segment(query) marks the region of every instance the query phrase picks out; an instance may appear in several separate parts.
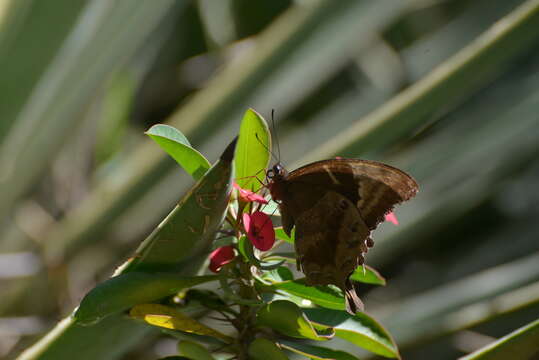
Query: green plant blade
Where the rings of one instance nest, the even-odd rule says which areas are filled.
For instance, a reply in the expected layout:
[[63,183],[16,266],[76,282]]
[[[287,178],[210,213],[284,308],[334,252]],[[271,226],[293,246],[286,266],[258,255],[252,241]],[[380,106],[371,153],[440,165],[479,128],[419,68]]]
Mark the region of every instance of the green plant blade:
[[199,152],[193,148],[185,136],[178,130],[171,126],[163,124],[158,124],[151,127],[146,133],[151,138],[194,178],[199,180],[210,167],[209,161]]
[[354,317],[342,311],[335,311],[324,309],[304,309],[304,312],[311,321],[333,327],[335,331],[335,336],[341,338],[376,354],[392,358],[401,358],[397,346],[389,333],[377,322],[365,313],[357,313]]
[[350,277],[350,281],[351,280],[358,282],[366,283],[376,285],[386,285],[386,279],[380,275],[378,271],[367,265],[365,265],[364,268],[361,266],[357,268]]
[[232,178],[234,171],[232,162],[234,154],[235,140],[227,148],[219,160],[198,182],[186,195],[163,221],[143,242],[138,248],[134,257],[125,266],[127,271],[133,269],[151,271],[174,271],[182,266],[181,262],[190,258],[195,254],[200,253],[207,250],[222,222],[225,215],[232,187]]
[[[226,149],[217,162],[184,197],[180,203],[165,220],[140,246],[135,257],[117,270],[117,274],[157,268],[173,270],[179,268],[183,271],[193,273],[196,269],[183,269],[179,262],[192,257],[201,249],[207,248],[226,211],[228,198],[232,187],[233,163],[235,140]],[[20,355],[18,360],[54,360],[68,358],[77,353],[78,360],[108,359],[117,356],[136,344],[149,331],[148,327],[141,326],[118,314],[110,316],[92,326],[83,326],[77,325],[74,318],[70,316],[58,324],[50,333]],[[205,220],[206,231],[202,233],[191,233],[188,227],[192,225],[175,219],[184,212],[204,218],[214,217],[210,222]],[[211,190],[217,195],[210,203],[211,207],[200,207],[197,201],[197,195],[207,193]],[[181,241],[166,241],[161,231],[167,234],[174,234],[174,228],[183,235]],[[88,341],[92,343],[91,351],[80,352],[80,348],[87,348]],[[115,345],[114,351],[111,351],[111,344]]]
[[295,227],[292,231],[290,236],[287,235],[282,227],[279,227],[275,228],[275,235],[277,239],[282,240],[289,243],[293,244],[295,241],[295,236],[294,238],[295,232]]
[[256,191],[261,187],[261,182],[265,181],[265,171],[269,163],[271,147],[271,139],[269,130],[266,122],[261,115],[252,109],[248,109],[243,117],[240,129],[237,149],[237,153],[235,158],[236,176],[236,181],[241,188]]
[[330,360],[358,360],[358,358],[346,352],[332,349],[324,347],[305,344],[289,341],[280,341],[280,344],[285,348],[300,355],[306,356],[311,359]]
[[280,282],[271,285],[275,288],[281,290],[293,295],[309,300],[318,305],[329,309],[340,310],[344,310],[345,307],[343,295],[338,289],[326,286],[309,286],[305,284],[305,280],[304,279],[299,279]]
[[326,326],[319,334],[302,311],[297,305],[289,301],[283,300],[276,300],[266,305],[259,310],[257,314],[257,324],[260,326],[266,326],[278,331],[288,336],[299,338],[303,338],[320,341],[329,340],[334,334],[333,329]]
[[476,351],[476,352],[460,358],[460,360],[491,360],[514,359],[531,359],[539,353],[539,319],[525,326],[520,328],[483,348]]
[[227,343],[232,343],[233,339],[226,335],[201,323],[194,319],[171,307],[159,304],[142,304],[134,306],[131,310],[129,314],[132,318],[142,320],[151,325],[173,330],[178,330],[199,335],[210,336],[222,340]]
[[207,349],[203,346],[197,343],[190,341],[180,341],[178,344],[178,349],[179,353],[189,359],[198,360],[216,360]]
[[262,277],[269,280],[273,282],[280,282],[292,280],[294,279],[292,271],[287,267],[281,266],[280,267],[264,273]]
[[182,289],[190,287],[207,282],[217,280],[218,276],[199,276],[189,277],[168,273],[154,273],[131,272],[118,275],[98,285],[93,289],[84,297],[74,315],[78,323],[83,324],[90,324],[100,320],[104,317],[114,313],[126,310],[137,304],[152,302],[173,294]]
[[257,360],[287,360],[288,358],[277,345],[273,342],[267,339],[263,338],[257,338],[249,345],[248,352],[250,359]]

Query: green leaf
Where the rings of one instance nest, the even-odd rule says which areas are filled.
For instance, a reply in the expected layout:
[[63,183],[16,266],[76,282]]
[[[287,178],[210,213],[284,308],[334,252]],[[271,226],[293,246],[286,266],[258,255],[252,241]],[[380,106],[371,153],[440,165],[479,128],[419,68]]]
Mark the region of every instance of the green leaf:
[[155,301],[175,293],[183,289],[207,282],[216,280],[219,278],[213,275],[207,276],[198,276],[188,277],[170,273],[157,273],[129,272],[129,273],[117,275],[96,286],[83,299],[79,307],[73,315],[79,324],[91,324],[111,314],[129,309],[135,305]]
[[238,250],[245,260],[249,261],[251,264],[255,265],[259,265],[259,260],[255,257],[252,243],[248,240],[246,236],[245,235],[240,237],[238,241]]
[[277,289],[281,290],[293,295],[309,300],[318,305],[329,309],[344,310],[345,306],[344,299],[341,291],[335,287],[323,286],[310,286],[305,284],[305,278],[274,283],[273,286]]
[[248,240],[246,236],[242,236],[238,242],[238,250],[244,257],[247,260],[258,268],[264,270],[272,270],[277,268],[281,266],[286,260],[282,260],[270,262],[262,262],[256,257],[254,253],[254,249],[252,243]]
[[215,338],[211,336],[203,335],[196,334],[176,329],[171,329],[161,328],[161,332],[177,339],[180,341],[189,341],[204,344],[211,346],[223,346],[223,341]]
[[219,160],[187,193],[179,203],[148,237],[143,241],[132,258],[117,271],[129,271],[133,269],[154,272],[160,271],[172,272],[182,268],[182,260],[193,260],[193,254],[200,254],[207,250],[215,238],[215,233],[220,227],[225,216],[232,187],[232,177],[234,173],[233,161],[235,142],[234,140],[222,154]]
[[198,180],[205,174],[210,167],[210,163],[208,161],[203,155],[193,148],[185,136],[178,130],[171,126],[163,124],[158,124],[151,127],[146,133],[181,166],[194,178]]
[[520,328],[492,343],[483,348],[476,351],[464,357],[460,358],[460,360],[493,360],[516,359],[531,359],[538,354],[539,345],[539,318],[525,326]]
[[288,358],[275,343],[267,339],[263,338],[257,338],[250,344],[248,350],[249,358],[255,360],[287,360]]
[[292,271],[287,267],[281,266],[277,268],[270,271],[268,271],[263,274],[263,278],[269,280],[273,282],[280,282],[292,280],[294,279]]
[[325,309],[303,309],[309,320],[317,323],[333,327],[335,331],[335,336],[339,337],[376,354],[392,358],[400,358],[397,346],[389,333],[374,319],[364,313],[357,313],[354,317],[345,312]]
[[282,227],[279,227],[275,228],[275,235],[277,239],[282,240],[289,243],[293,244],[295,240],[295,228],[292,229],[291,236],[289,236],[287,235]]
[[216,360],[207,349],[203,346],[197,343],[189,341],[180,341],[178,344],[178,349],[179,353],[189,359],[198,360]]
[[226,335],[201,323],[194,319],[171,307],[159,304],[142,304],[134,306],[131,310],[129,314],[132,318],[142,320],[151,325],[168,329],[177,330],[200,335],[210,336],[221,340],[227,343],[232,343],[233,339]]
[[190,358],[182,356],[166,356],[166,357],[158,359],[159,360],[191,360]]
[[366,265],[365,264],[364,269],[362,265],[355,269],[350,278],[353,281],[371,284],[378,285],[386,285],[386,279],[380,275],[378,271]]
[[277,300],[265,305],[257,312],[257,324],[260,326],[266,326],[278,331],[285,335],[298,338],[303,338],[320,341],[329,340],[334,334],[332,327],[324,327],[322,333],[318,333],[302,311],[297,305],[292,302],[284,300]]
[[266,122],[261,115],[257,113],[252,109],[248,109],[243,117],[240,129],[236,155],[235,159],[236,173],[236,181],[241,188],[253,191],[258,190],[265,179],[265,171],[269,163],[271,147],[271,139],[269,130]]
[[301,355],[305,356],[311,359],[332,360],[358,360],[358,358],[346,352],[332,349],[325,347],[316,346],[295,342],[283,340],[284,341],[279,341],[282,347]]

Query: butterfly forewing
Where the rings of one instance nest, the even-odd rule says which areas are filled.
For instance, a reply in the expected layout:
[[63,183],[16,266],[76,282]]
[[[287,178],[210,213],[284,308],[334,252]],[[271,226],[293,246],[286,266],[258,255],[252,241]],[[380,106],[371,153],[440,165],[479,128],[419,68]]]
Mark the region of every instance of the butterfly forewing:
[[[302,189],[311,189],[308,193],[332,190],[337,192],[346,197],[356,205],[369,229],[374,230],[378,224],[384,220],[384,215],[392,209],[396,204],[409,199],[417,193],[418,186],[414,179],[399,169],[377,162],[355,159],[333,159],[315,162],[295,170],[286,177],[287,189],[290,197],[296,198],[298,193],[302,193]],[[303,202],[308,208],[313,201],[310,193],[308,198],[304,197],[298,200]]]

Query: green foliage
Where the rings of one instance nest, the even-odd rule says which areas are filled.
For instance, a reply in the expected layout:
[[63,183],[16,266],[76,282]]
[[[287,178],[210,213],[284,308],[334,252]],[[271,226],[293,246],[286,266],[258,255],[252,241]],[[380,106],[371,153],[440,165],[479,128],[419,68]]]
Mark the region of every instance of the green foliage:
[[226,343],[230,343],[234,340],[232,338],[218,331],[203,324],[172,307],[159,304],[139,304],[132,307],[129,313],[131,318],[141,320],[150,325],[171,330],[176,330],[203,336],[209,336],[224,342]]
[[[536,316],[539,305],[539,273],[537,249],[537,218],[539,71],[538,53],[539,0],[475,1],[273,1],[269,6],[247,1],[60,1],[6,0],[0,7],[0,62],[3,72],[0,113],[0,277],[3,281],[0,314],[12,322],[0,347],[0,358],[25,360],[100,359],[145,359],[162,357],[160,341],[164,336],[186,342],[191,352],[166,359],[255,357],[264,352],[276,358],[367,359],[377,355],[418,360],[428,357],[450,360],[471,352],[470,358],[531,358],[537,343]],[[338,156],[381,160],[412,173],[422,187],[418,198],[396,211],[401,226],[383,225],[375,232],[376,247],[366,257],[367,266],[353,273],[368,313],[351,317],[342,312],[342,292],[332,287],[308,287],[295,270],[294,240],[277,227],[275,248],[262,252],[254,248],[243,232],[241,214],[261,205],[238,202],[232,181],[251,191],[261,187],[272,148],[268,127],[260,114],[269,114],[274,107],[283,163],[288,171],[308,162]],[[292,328],[266,317],[267,325],[258,325],[257,312],[280,302],[318,335],[331,328],[333,338],[323,342],[287,337],[274,327]],[[213,247],[233,246],[235,257],[220,269],[217,279],[193,288],[189,282],[201,275]],[[233,162],[214,159],[239,129],[238,150]],[[114,274],[83,298],[84,292],[106,276],[130,254],[134,254]],[[69,313],[82,297],[80,309],[49,330],[50,321]],[[272,201],[262,209],[279,223],[278,204]],[[480,351],[478,347],[489,337],[494,342]]]
[[354,317],[342,311],[336,311],[316,309],[306,309],[305,313],[311,321],[333,327],[335,332],[335,336],[351,342],[372,352],[386,357],[395,358],[400,357],[397,346],[389,333],[374,319],[365,313],[357,313]]
[[[210,261],[225,261],[229,263],[220,266],[220,276],[183,276],[172,271],[177,268],[172,264],[182,258],[175,242],[188,243],[189,236],[197,237],[197,243],[213,239],[221,222],[209,220],[209,215],[219,220],[223,207],[218,194],[229,194],[230,190],[224,185],[229,178],[214,167],[203,176],[193,190],[141,246],[134,257],[127,261],[114,277],[97,286],[85,296],[74,315],[78,324],[91,325],[108,316],[129,310],[130,317],[152,326],[195,336],[210,337],[228,344],[220,351],[239,354],[248,354],[253,358],[260,356],[279,359],[287,358],[278,344],[256,335],[268,327],[287,337],[319,341],[327,341],[337,336],[384,356],[397,357],[396,347],[387,334],[375,321],[362,314],[336,322],[325,309],[344,309],[343,295],[339,289],[332,286],[307,286],[302,279],[294,280],[294,274],[284,264],[285,260],[269,261],[259,259],[260,255],[271,258],[271,250],[261,253],[256,251],[242,224],[243,212],[251,213],[251,207],[242,206],[239,213],[229,212],[226,222],[234,236],[228,246],[236,248],[239,254],[233,261],[217,258]],[[242,175],[254,177],[260,166],[267,166],[269,146],[260,143],[270,144],[264,119],[249,109],[243,120],[236,155],[235,164],[243,169]],[[187,170],[194,177],[205,167],[205,158],[192,148],[183,134],[169,126],[155,125],[147,133]],[[196,305],[204,309],[218,311],[224,320],[237,329],[240,337],[236,340],[184,313],[188,306]],[[325,356],[334,356],[340,359],[355,359],[350,354],[328,348],[289,342],[280,344],[288,350],[321,359]],[[205,360],[212,359],[211,351],[196,341],[180,341],[179,354],[188,358]],[[383,279],[373,270],[361,268],[361,275],[355,275],[356,280],[381,284]],[[192,289],[193,286],[217,280],[221,283],[222,293]],[[179,307],[174,304],[158,304],[179,293],[184,305]],[[322,314],[314,309],[303,309],[297,305],[307,300],[321,307]],[[254,265],[260,273],[256,276],[246,269]],[[201,217],[204,225],[200,231],[194,231]],[[269,300],[276,293],[289,299]],[[251,167],[249,159],[257,159],[261,163]],[[231,209],[234,205],[234,197],[226,201]],[[210,180],[216,171],[222,179]],[[176,258],[169,260],[171,250]],[[278,236],[283,237],[282,231],[278,230]],[[266,153],[257,157],[256,153]]]
[[146,133],[149,136],[158,144],[186,171],[194,178],[199,180],[210,167],[210,164],[206,158],[199,152],[193,148],[185,136],[179,131],[171,126],[162,124],[158,124],[151,127]]
[[236,178],[238,185],[242,188],[254,191],[259,189],[265,178],[265,171],[268,165],[270,159],[271,145],[271,139],[267,123],[257,112],[252,109],[248,109],[245,114],[241,123],[238,142],[237,146],[238,150],[235,158]]
[[215,359],[207,349],[200,345],[194,342],[186,341],[180,341],[178,344],[178,349],[180,354],[190,359],[197,360],[213,360]]
[[217,280],[217,276],[209,276],[187,277],[176,274],[168,273],[158,273],[134,272],[136,271],[118,275],[100,284],[90,291],[82,300],[80,305],[74,314],[74,318],[81,324],[90,324],[100,320],[104,317],[114,313],[126,310],[136,305],[158,300],[176,293],[183,289],[207,282]]
[[539,320],[537,320],[503,337],[497,341],[467,356],[460,358],[460,360],[499,360],[512,358],[517,359],[531,359],[537,356],[539,340]]
[[251,359],[256,360],[284,360],[289,359],[276,344],[267,339],[263,338],[256,338],[249,346],[248,353]]
[[334,334],[331,328],[327,327],[322,332],[318,332],[310,322],[299,307],[292,302],[284,300],[276,300],[266,305],[259,310],[257,314],[257,325],[270,327],[285,335],[298,338],[302,338],[320,341],[325,341],[332,337]]

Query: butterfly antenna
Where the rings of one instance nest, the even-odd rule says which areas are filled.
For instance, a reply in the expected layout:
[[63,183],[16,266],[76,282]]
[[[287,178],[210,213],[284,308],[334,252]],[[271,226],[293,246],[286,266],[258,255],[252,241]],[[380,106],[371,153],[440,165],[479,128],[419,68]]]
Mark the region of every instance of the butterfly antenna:
[[262,141],[259,137],[257,133],[255,133],[255,136],[256,138],[259,142],[266,150],[269,154],[270,153],[273,158],[278,162],[279,162],[279,160],[275,155]]
[[279,141],[276,130],[274,118],[275,109],[272,109],[271,112],[272,127],[273,133],[275,137],[277,148],[278,156],[278,160],[277,160],[280,164],[281,158],[281,157]]

